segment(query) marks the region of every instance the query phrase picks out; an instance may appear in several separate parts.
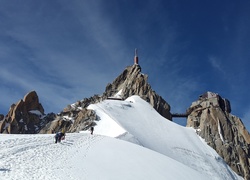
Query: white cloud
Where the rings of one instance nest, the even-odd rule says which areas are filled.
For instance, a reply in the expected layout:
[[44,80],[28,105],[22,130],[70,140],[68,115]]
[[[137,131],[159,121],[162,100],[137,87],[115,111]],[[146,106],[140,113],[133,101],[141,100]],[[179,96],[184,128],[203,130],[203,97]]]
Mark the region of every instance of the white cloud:
[[[102,93],[107,83],[113,80],[114,76],[112,74],[118,75],[119,68],[115,68],[118,64],[127,64],[121,57],[125,57],[126,49],[122,48],[124,46],[119,34],[109,18],[104,16],[96,3],[79,2],[83,5],[76,4],[75,6],[70,3],[66,7],[65,4],[61,4],[66,13],[62,17],[53,15],[60,14],[61,9],[57,9],[55,13],[51,10],[47,15],[44,8],[40,8],[33,17],[33,10],[28,8],[26,12],[18,11],[12,14],[6,8],[3,12],[5,18],[5,23],[11,24],[1,31],[2,35],[9,38],[0,47],[3,50],[0,55],[7,62],[1,65],[1,75],[0,79],[5,82],[9,88],[14,87],[17,92],[23,92],[17,99],[21,99],[29,90],[36,90],[41,100],[46,101],[51,110],[57,107],[65,107],[69,102],[72,103],[77,99],[87,97],[96,93]],[[74,19],[74,22],[66,21],[61,21],[67,18],[69,20]],[[5,48],[5,44],[11,42],[9,48]],[[125,67],[121,65],[121,68]]]
[[214,69],[218,71],[224,75],[226,74],[226,73],[223,68],[223,64],[221,64],[221,62],[219,58],[212,56],[208,58],[209,62],[212,66]]

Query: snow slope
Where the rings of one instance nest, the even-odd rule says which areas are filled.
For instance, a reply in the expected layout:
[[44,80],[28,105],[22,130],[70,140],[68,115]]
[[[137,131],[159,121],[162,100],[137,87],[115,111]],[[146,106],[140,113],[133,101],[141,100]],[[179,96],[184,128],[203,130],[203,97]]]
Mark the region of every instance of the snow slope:
[[182,127],[161,117],[150,105],[137,96],[133,96],[125,101],[106,100],[98,104],[90,105],[89,108],[95,110],[100,118],[95,129],[93,136],[88,132],[67,134],[66,138],[62,143],[54,144],[53,135],[0,135],[0,179],[7,180],[28,179],[42,179],[55,180],[59,179],[76,180],[141,180],[151,180],[155,179],[160,180],[164,180],[168,179],[175,180],[192,179],[190,180],[211,179],[242,179],[231,170],[217,154],[214,150],[207,146],[205,142],[197,136],[193,129]]
[[[119,126],[123,127],[127,133],[121,132],[115,135],[127,140],[137,141],[142,146],[150,149],[172,158],[189,167],[201,173],[205,176],[215,179],[235,179],[239,178],[226,164],[220,156],[198,136],[193,128],[183,127],[170,121],[168,121],[156,112],[153,107],[138,96],[133,96],[124,101],[107,100],[97,104],[92,105],[88,108],[95,110],[101,118],[105,113],[105,120],[108,117],[116,122],[118,127]],[[102,133],[98,131],[98,125],[97,127],[96,133]],[[123,133],[125,137],[121,137]],[[129,139],[125,138],[129,135]],[[102,135],[108,135],[107,133]]]

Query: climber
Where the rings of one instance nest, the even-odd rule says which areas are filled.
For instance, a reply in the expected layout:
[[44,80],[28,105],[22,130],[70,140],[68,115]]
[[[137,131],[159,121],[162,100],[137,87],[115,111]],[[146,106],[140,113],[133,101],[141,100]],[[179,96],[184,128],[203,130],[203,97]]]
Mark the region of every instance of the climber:
[[94,127],[92,125],[90,129],[91,135],[93,135]]
[[65,134],[62,130],[62,132],[57,132],[55,136],[55,143],[60,142],[62,142],[60,141],[65,139]]

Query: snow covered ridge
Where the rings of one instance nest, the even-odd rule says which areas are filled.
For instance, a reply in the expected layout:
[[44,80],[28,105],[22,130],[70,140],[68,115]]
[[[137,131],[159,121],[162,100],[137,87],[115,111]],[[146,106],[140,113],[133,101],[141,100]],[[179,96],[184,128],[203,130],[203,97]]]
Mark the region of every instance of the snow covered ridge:
[[[119,137],[138,144],[176,160],[200,172],[209,176],[213,175],[219,179],[237,179],[238,177],[226,164],[221,157],[198,136],[192,128],[186,128],[178,125],[170,121],[168,121],[157,113],[150,105],[138,96],[132,96],[124,101],[106,100],[97,104],[90,105],[89,109],[94,109],[101,120],[96,122],[97,124],[95,129],[95,133],[113,137]],[[104,127],[106,127],[104,131]]]
[[60,180],[58,179],[101,180],[131,180],[148,179],[167,180],[165,179],[178,180],[188,179],[197,180],[204,180],[208,179],[221,180],[243,179],[234,173],[224,162],[221,157],[200,138],[192,128],[186,128],[169,121],[161,116],[146,102],[138,96],[132,96],[124,101],[106,100],[100,103],[90,105],[89,108],[94,110],[100,118],[96,123],[94,135],[90,135],[90,132],[66,134],[66,139],[60,144],[55,144],[53,140],[53,135],[0,135],[0,179],[47,179]]

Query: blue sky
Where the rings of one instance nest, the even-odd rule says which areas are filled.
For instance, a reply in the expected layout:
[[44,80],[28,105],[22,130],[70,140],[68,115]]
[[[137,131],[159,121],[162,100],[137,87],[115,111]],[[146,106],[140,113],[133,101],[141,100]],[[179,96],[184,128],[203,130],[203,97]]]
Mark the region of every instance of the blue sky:
[[250,64],[250,1],[244,0],[239,1],[231,0],[224,1],[208,0],[142,0],[96,0],[92,1],[82,0],[45,0],[41,1],[27,0],[20,1],[16,0],[1,0],[0,5],[0,90],[0,113],[6,114],[11,104],[15,103],[30,91],[35,90],[38,94],[46,113],[53,112],[59,112],[69,104],[90,96],[103,93],[107,84],[112,82],[126,67],[133,64],[134,49],[138,48],[139,63],[142,68],[142,72],[149,75],[149,82],[154,90],[166,100],[172,106],[172,112],[184,112],[200,95],[207,91],[215,92],[230,100],[233,114],[241,118],[250,131],[250,84],[248,78],[250,74],[249,70]]

